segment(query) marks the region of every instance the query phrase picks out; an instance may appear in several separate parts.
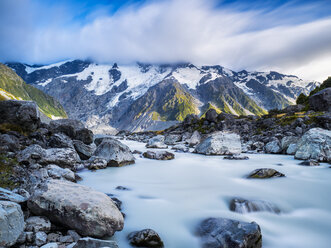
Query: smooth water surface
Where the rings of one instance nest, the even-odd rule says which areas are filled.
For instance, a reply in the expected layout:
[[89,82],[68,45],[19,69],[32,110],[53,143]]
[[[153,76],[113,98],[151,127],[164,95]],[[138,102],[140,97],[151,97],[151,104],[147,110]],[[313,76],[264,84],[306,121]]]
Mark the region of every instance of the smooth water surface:
[[[136,164],[117,168],[109,168],[95,172],[84,171],[79,174],[83,179],[80,183],[106,193],[112,193],[123,202],[122,211],[126,214],[124,230],[116,233],[114,239],[118,241],[120,248],[131,247],[125,239],[129,232],[147,228],[151,228],[158,232],[163,240],[166,248],[192,248],[199,247],[199,241],[194,235],[195,228],[200,221],[207,217],[225,217],[249,222],[254,221],[260,225],[263,237],[263,248],[331,248],[331,168],[326,164],[316,167],[298,166],[299,160],[294,160],[293,156],[277,155],[253,154],[248,155],[250,160],[236,161],[223,160],[223,156],[206,156],[189,153],[175,153],[175,159],[170,161],[159,161],[142,158],[136,155]],[[232,197],[242,197],[247,199],[268,201],[278,206],[283,211],[280,215],[267,212],[258,212],[242,214],[229,211],[229,202]],[[263,179],[246,179],[245,176],[254,169],[263,167],[275,169],[285,174],[286,178]],[[133,150],[146,151],[145,144],[132,141],[123,141]],[[114,190],[118,185],[128,187],[130,191]]]

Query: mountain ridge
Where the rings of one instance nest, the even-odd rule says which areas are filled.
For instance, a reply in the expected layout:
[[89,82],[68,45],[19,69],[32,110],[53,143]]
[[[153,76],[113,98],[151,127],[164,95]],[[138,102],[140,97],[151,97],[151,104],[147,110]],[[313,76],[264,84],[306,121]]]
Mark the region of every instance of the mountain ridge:
[[[164,128],[183,119],[188,114],[203,114],[203,106],[210,104],[225,112],[240,115],[264,115],[268,110],[276,108],[280,109],[294,103],[298,95],[302,93],[307,94],[320,83],[313,81],[306,81],[292,75],[286,75],[276,72],[249,72],[244,70],[239,72],[232,71],[219,65],[213,66],[196,66],[190,63],[170,64],[151,64],[137,63],[132,65],[108,64],[99,64],[89,61],[72,60],[45,66],[31,66],[19,63],[8,63],[23,79],[59,100],[67,111],[70,117],[77,118],[83,121],[91,128],[101,125],[108,125],[113,127],[132,131],[153,130],[157,128]],[[161,94],[160,89],[154,95],[162,99],[155,105],[148,95],[152,87],[165,82],[169,85],[163,89],[179,84],[180,94],[186,96],[184,100],[174,95],[170,97],[174,107],[162,112],[166,99],[162,98],[165,94]],[[143,108],[144,101],[139,98],[148,100],[148,105],[154,105]],[[136,113],[132,114],[132,109],[136,109]],[[176,113],[170,114],[173,110]]]

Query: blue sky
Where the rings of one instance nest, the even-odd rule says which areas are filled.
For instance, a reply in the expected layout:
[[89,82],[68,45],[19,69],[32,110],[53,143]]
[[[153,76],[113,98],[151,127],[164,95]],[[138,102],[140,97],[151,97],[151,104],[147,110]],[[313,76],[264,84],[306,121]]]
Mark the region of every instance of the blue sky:
[[56,62],[66,59],[92,59],[100,63],[132,63],[136,61],[155,63],[168,63],[186,61],[198,64],[220,64],[234,70],[277,70],[285,73],[296,74],[304,78],[321,80],[331,73],[331,0],[294,0],[290,1],[282,0],[97,0],[0,0],[0,61],[15,61],[43,64]]

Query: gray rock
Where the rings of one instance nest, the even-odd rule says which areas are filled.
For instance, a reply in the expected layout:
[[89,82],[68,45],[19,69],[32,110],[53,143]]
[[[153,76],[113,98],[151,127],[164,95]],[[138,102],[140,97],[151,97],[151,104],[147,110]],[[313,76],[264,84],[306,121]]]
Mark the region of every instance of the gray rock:
[[58,241],[61,243],[70,243],[74,242],[74,240],[72,236],[68,235],[64,236],[61,236]]
[[0,201],[11,201],[17,203],[21,203],[27,200],[22,196],[6,189],[0,187]]
[[189,140],[187,140],[187,144],[188,143],[190,147],[192,147],[200,143],[201,142],[201,138],[200,134],[196,129],[196,132],[195,130]]
[[146,143],[146,148],[150,148],[165,149],[168,147],[164,142],[165,138],[163,135],[158,135],[150,139],[149,140],[147,144]]
[[295,133],[298,135],[302,135],[303,131],[304,130],[300,127],[298,125],[295,129]]
[[240,154],[241,152],[241,144],[240,137],[238,134],[227,132],[215,132],[208,137],[199,144],[197,146],[194,151],[196,153],[207,155],[225,155]]
[[124,223],[123,216],[111,199],[107,195],[87,187],[66,181],[60,180],[49,180],[39,187],[32,195],[28,202],[28,206],[33,214],[47,216],[51,221],[59,223],[73,229],[83,236],[90,236],[97,237],[112,236],[115,231],[122,230]]
[[280,213],[280,209],[274,204],[266,201],[258,200],[249,200],[241,198],[233,198],[230,202],[230,210],[236,212],[244,214],[246,213],[253,212],[265,211],[278,214]]
[[74,145],[72,140],[66,135],[62,133],[55,133],[57,134],[53,134],[49,139],[47,144],[49,148],[74,148]]
[[260,228],[258,224],[254,222],[248,223],[229,219],[221,218],[209,218],[201,222],[197,230],[197,234],[201,239],[202,248],[262,248],[262,236]]
[[24,217],[23,213],[19,204],[13,202],[7,201],[0,201],[0,247],[9,247],[15,244],[23,232],[24,228]]
[[93,143],[89,145],[88,145],[83,142],[79,140],[74,140],[73,143],[74,143],[74,147],[76,150],[78,154],[82,160],[86,160],[90,158],[92,156],[96,149],[96,145]]
[[0,137],[0,144],[1,150],[4,150],[14,152],[21,148],[21,146],[19,142],[19,139],[13,135],[7,134],[1,134]]
[[92,170],[105,169],[107,167],[108,163],[106,159],[101,158],[93,156],[89,159],[89,160],[85,162],[86,165],[88,169]]
[[158,234],[158,233],[151,229],[144,229],[144,230],[132,232],[128,235],[128,239],[130,243],[132,246],[143,247],[151,247],[160,248],[164,247],[164,246],[163,242]]
[[257,169],[251,172],[247,177],[248,178],[263,179],[277,177],[284,177],[286,176],[282,173],[281,173],[274,169],[270,168],[260,168],[262,169]]
[[281,143],[281,147],[282,151],[286,151],[291,144],[296,144],[298,140],[299,139],[295,136],[286,136],[282,138]]
[[320,165],[319,162],[318,162],[314,160],[305,160],[307,161],[300,162],[299,165],[308,166],[319,166]]
[[58,242],[58,241],[62,235],[61,233],[49,233],[47,236],[47,242]]
[[281,148],[279,145],[279,142],[275,140],[273,141],[272,141],[266,144],[265,149],[266,153],[270,153],[275,154],[280,153],[282,149]]
[[40,247],[43,248],[58,248],[58,244],[56,243],[50,243],[46,244]]
[[53,178],[54,179],[61,179],[61,178],[74,182],[75,180],[75,176],[74,172],[73,172],[69,169],[68,168],[64,169],[56,165],[52,164],[51,164],[46,167],[49,177]]
[[14,127],[23,131],[32,132],[38,129],[40,122],[40,113],[37,106],[35,102],[29,101],[6,100],[8,101],[0,101],[0,124],[7,125]]
[[304,160],[313,159],[322,162],[331,162],[331,131],[319,128],[312,128],[304,134],[301,138],[298,143],[298,148],[295,154],[295,158]]
[[76,231],[72,230],[68,230],[67,234],[71,236],[76,243],[81,237]]
[[77,241],[77,243],[72,247],[75,248],[107,248],[119,248],[116,242],[111,240],[103,240],[86,237],[87,238],[82,238]]
[[326,88],[309,97],[309,102],[310,108],[316,111],[326,111],[331,112],[331,88]]
[[173,145],[182,140],[180,139],[182,138],[180,134],[169,134],[165,136],[164,143],[167,145]]
[[188,152],[189,150],[189,149],[186,145],[182,144],[176,144],[178,145],[174,145],[171,149],[176,151],[179,152],[177,151],[184,152]]
[[51,222],[46,217],[42,216],[31,216],[33,217],[29,217],[26,221],[26,225],[25,230],[28,231],[38,232],[40,231],[49,232],[51,229]]
[[133,164],[135,159],[128,146],[125,145],[119,141],[118,141],[114,139],[103,139],[102,143],[99,145],[94,153],[94,156],[102,158],[106,160],[107,160],[108,166],[117,166],[115,167],[131,164]]
[[175,158],[175,155],[172,153],[165,151],[148,151],[143,153],[143,157],[151,159],[162,160],[171,160]]
[[25,232],[26,234],[26,241],[29,243],[34,243],[34,237],[35,239],[34,234],[33,232]]
[[44,232],[40,231],[36,233],[35,236],[35,245],[40,246],[44,245],[45,243],[46,245],[47,239],[47,234]]
[[286,152],[286,154],[290,155],[294,155],[296,153],[297,149],[297,144],[290,144],[287,149]]
[[49,125],[50,125],[50,129],[55,133],[63,133],[70,137],[71,139],[80,140],[84,142],[86,144],[91,144],[93,141],[93,132],[85,128],[82,122],[78,120],[68,119],[60,119],[58,120],[52,120]]

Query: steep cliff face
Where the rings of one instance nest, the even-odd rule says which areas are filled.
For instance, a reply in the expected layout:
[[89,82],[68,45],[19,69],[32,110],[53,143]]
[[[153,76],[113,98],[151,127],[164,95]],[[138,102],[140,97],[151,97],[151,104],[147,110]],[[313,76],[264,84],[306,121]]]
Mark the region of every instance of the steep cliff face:
[[282,108],[294,102],[300,93],[308,94],[319,82],[308,82],[300,79],[295,76],[284,75],[276,72],[250,72],[244,71],[238,72],[232,71],[221,66],[197,66],[190,64],[153,65],[140,63],[131,65],[105,64],[98,64],[87,61],[73,60],[46,66],[33,66],[17,63],[8,64],[27,82],[59,100],[66,110],[70,117],[77,118],[83,121],[91,127],[110,126],[121,129],[136,130],[161,129],[182,120],[189,114],[203,115],[207,106],[213,106],[221,111],[238,115],[261,115],[274,108]]

